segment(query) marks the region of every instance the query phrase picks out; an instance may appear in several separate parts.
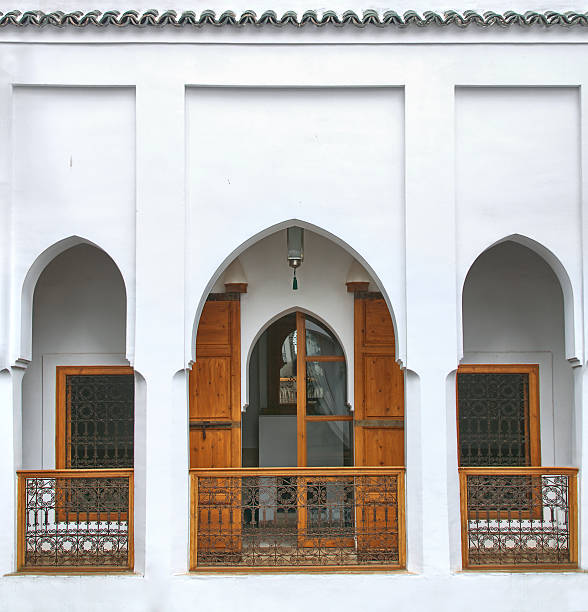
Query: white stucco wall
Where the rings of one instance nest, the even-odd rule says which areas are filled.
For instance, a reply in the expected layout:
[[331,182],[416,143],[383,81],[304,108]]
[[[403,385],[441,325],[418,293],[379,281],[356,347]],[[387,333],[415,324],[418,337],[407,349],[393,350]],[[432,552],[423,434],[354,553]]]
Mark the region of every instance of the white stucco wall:
[[[253,238],[263,237],[271,226],[282,224],[289,219],[299,220],[299,224],[332,233],[345,246],[358,252],[360,258],[369,247],[369,265],[386,284],[392,309],[398,321],[404,320],[404,270],[403,237],[404,231],[403,92],[401,88],[361,88],[191,87],[186,90],[187,183],[188,227],[187,325],[191,325],[199,314],[206,287]],[[292,308],[291,296],[272,290],[257,302],[262,308],[254,329],[243,334],[248,338],[281,309]],[[208,228],[222,224],[225,240],[220,240]],[[311,296],[308,289],[304,297],[317,306],[318,285]],[[375,131],[369,130],[363,116],[380,127]],[[314,274],[317,267],[308,265],[300,274]],[[261,271],[258,279],[271,282],[272,272],[266,276]],[[381,232],[381,240],[368,240]],[[282,265],[284,260],[281,252],[277,257]],[[273,301],[265,306],[270,292]],[[405,342],[400,338],[400,355]],[[247,298],[256,299],[257,291]],[[244,202],[251,202],[253,207],[244,206]],[[399,334],[406,327],[399,324]]]
[[[570,282],[564,301],[567,357],[576,365],[575,410],[555,438],[553,461],[567,463],[569,438],[577,440],[577,466],[588,466],[584,343],[585,210],[588,182],[586,41],[584,29],[330,28],[109,29],[0,29],[0,208],[3,218],[0,260],[3,365],[11,370],[0,377],[2,410],[0,477],[5,495],[1,499],[0,567],[5,574],[14,570],[14,472],[20,465],[20,377],[30,355],[30,308],[36,276],[60,249],[50,246],[73,236],[100,245],[118,265],[127,289],[126,354],[142,375],[140,387],[147,414],[138,430],[144,443],[137,466],[142,475],[137,491],[138,576],[0,577],[0,606],[8,610],[162,610],[254,608],[258,610],[431,610],[582,610],[588,607],[585,573],[460,573],[454,398],[450,375],[470,345],[462,345],[461,287],[474,260],[491,244],[513,234],[534,240],[552,254]],[[330,235],[349,257],[357,257],[379,281],[394,311],[402,364],[409,368],[406,410],[409,574],[186,576],[188,539],[187,368],[193,356],[194,330],[204,298],[234,256],[241,255],[251,284],[243,302],[244,346],[278,311],[298,306],[322,316],[349,346],[341,318],[349,300],[320,297],[319,287],[337,287],[344,257],[328,243],[311,268],[313,238],[301,274],[300,297],[288,303],[289,276],[282,259],[265,261],[251,246],[260,238],[278,243],[281,230],[293,219],[323,236]],[[491,351],[552,352],[558,381],[570,376],[553,328],[546,345],[494,346]],[[582,565],[588,565],[588,490],[581,470]],[[42,467],[38,425],[25,443],[24,459],[30,467]],[[125,345],[100,342],[84,351],[125,353]],[[59,2],[50,9],[106,7],[100,3]],[[569,407],[569,388],[553,386],[554,399]],[[552,308],[556,306],[554,279],[544,275]],[[336,272],[322,277],[317,273],[327,261]],[[18,1],[13,5],[25,9],[48,5]],[[523,8],[500,2],[485,9]],[[485,352],[483,336],[470,350]],[[559,1],[542,9],[571,9]],[[402,4],[394,9],[440,7]],[[232,9],[263,8],[239,3]]]
[[[12,188],[14,240],[13,244],[12,274],[16,286],[23,287],[22,298],[13,301],[13,317],[23,319],[22,330],[13,329],[13,360],[19,358],[30,359],[31,343],[30,329],[32,294],[37,276],[58,252],[46,252],[53,245],[69,238],[71,243],[90,242],[102,247],[118,265],[129,289],[129,306],[132,312],[134,301],[134,260],[135,254],[134,231],[134,191],[135,163],[134,91],[129,88],[51,87],[40,85],[35,87],[19,86],[12,90],[13,177]],[[130,317],[127,331],[129,345],[133,347],[134,317]]]

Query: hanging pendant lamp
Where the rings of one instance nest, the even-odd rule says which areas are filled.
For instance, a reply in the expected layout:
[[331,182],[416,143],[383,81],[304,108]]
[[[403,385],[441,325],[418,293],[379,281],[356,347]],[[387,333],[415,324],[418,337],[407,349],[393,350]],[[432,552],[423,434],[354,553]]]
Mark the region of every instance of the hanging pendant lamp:
[[287,228],[287,260],[290,267],[293,268],[293,279],[292,290],[298,290],[298,281],[296,275],[297,268],[302,264],[304,257],[304,232],[303,228],[295,226]]

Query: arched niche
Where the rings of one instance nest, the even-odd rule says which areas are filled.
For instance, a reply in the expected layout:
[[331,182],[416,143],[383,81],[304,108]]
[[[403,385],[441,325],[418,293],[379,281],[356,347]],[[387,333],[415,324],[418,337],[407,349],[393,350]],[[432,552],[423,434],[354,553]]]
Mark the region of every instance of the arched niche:
[[[332,330],[348,368],[346,396],[350,405],[347,409],[358,431],[356,451],[358,465],[404,465],[404,383],[399,361],[399,346],[393,315],[379,282],[370,275],[366,267],[366,276],[350,272],[358,261],[354,255],[329,237],[305,227],[304,242],[304,263],[297,269],[298,289],[293,288],[293,274],[286,260],[286,227],[281,227],[253,242],[238,254],[239,266],[229,266],[233,273],[238,267],[238,275],[231,274],[231,282],[218,275],[210,280],[191,349],[195,358],[190,377],[190,454],[192,467],[206,467],[212,465],[237,465],[241,463],[240,435],[243,413],[249,404],[251,355],[258,340],[275,321],[292,313],[311,315],[320,324]],[[226,291],[226,285],[247,285],[242,292]],[[379,422],[376,428],[369,419]]]
[[31,360],[23,380],[23,465],[32,468],[54,468],[56,459],[56,373],[59,366],[129,366],[126,357],[126,291],[122,275],[113,260],[104,251],[89,243],[71,239],[71,246],[63,249],[64,244],[56,245],[52,251],[58,253],[39,270],[39,259],[27,277],[23,294],[31,293]]
[[49,264],[53,262],[58,256],[72,248],[81,245],[90,246],[103,253],[115,266],[123,281],[126,306],[125,318],[126,324],[126,342],[125,353],[130,354],[133,350],[132,326],[129,317],[129,306],[128,302],[129,294],[126,280],[122,274],[120,267],[109,254],[104,251],[99,245],[84,237],[76,235],[71,235],[50,245],[37,256],[28,269],[22,283],[20,298],[16,305],[16,320],[20,320],[20,333],[17,338],[14,361],[25,362],[30,361],[32,354],[33,302],[34,294],[39,278]]
[[482,253],[471,266],[464,283],[462,299],[463,347],[463,364],[499,365],[505,373],[508,365],[538,366],[538,406],[540,427],[534,461],[546,465],[566,465],[571,463],[572,425],[574,406],[573,376],[568,351],[573,343],[573,306],[569,279],[560,263],[556,266],[544,257],[547,250],[528,239],[517,237],[500,241]]
[[570,363],[577,364],[582,361],[583,343],[581,327],[578,323],[582,320],[581,307],[575,296],[571,278],[561,260],[555,253],[539,242],[527,236],[520,234],[512,234],[498,239],[487,247],[471,264],[463,281],[462,288],[462,296],[466,282],[475,263],[490,250],[504,243],[514,243],[522,246],[537,254],[552,271],[558,280],[563,296],[564,330],[565,354]]
[[[308,240],[314,236],[325,241],[346,258],[346,269],[340,280],[344,286],[353,258],[363,266],[371,278],[370,290],[380,292],[386,301],[392,320],[397,341],[396,346],[396,358],[401,363],[405,353],[403,335],[400,333],[395,311],[401,310],[400,305],[392,304],[387,291],[378,275],[363,255],[357,251],[349,244],[327,230],[303,220],[294,218],[279,223],[264,229],[233,249],[218,267],[205,286],[193,315],[189,317],[191,328],[191,337],[187,362],[193,362],[196,357],[196,339],[200,317],[205,303],[210,293],[222,284],[222,277],[225,272],[238,257],[245,269],[245,273],[249,278],[250,270],[245,262],[248,253],[252,254],[259,250],[259,244],[263,244],[266,239],[274,240],[276,245],[274,262],[278,263],[284,280],[283,291],[291,289],[291,272],[286,262],[285,229],[291,226],[298,226],[305,229],[305,262],[298,273],[302,279],[308,274],[309,264]],[[266,320],[259,320],[255,329],[242,353],[247,355],[254,337],[265,323],[277,312],[285,311],[291,308],[309,309],[320,317],[324,315],[320,307],[314,308],[308,305],[301,299],[291,299],[283,307],[267,311]],[[249,294],[253,292],[252,279],[249,279]],[[336,324],[332,319],[325,316],[334,328]],[[295,294],[292,298],[301,298],[303,292]],[[269,260],[259,262],[265,265]]]
[[[257,337],[266,324],[281,313],[297,310],[311,313],[336,331],[349,363],[353,364],[354,349],[353,332],[353,294],[346,291],[346,285],[353,262],[359,262],[369,276],[369,291],[381,293],[388,307],[395,333],[395,355],[397,362],[402,363],[403,336],[399,334],[395,314],[383,285],[365,259],[349,245],[323,229],[300,220],[295,219],[278,224],[261,232],[235,249],[217,270],[207,285],[207,289],[201,298],[193,324],[190,348],[190,360],[194,361],[196,357],[196,338],[201,311],[210,293],[224,289],[224,273],[237,258],[249,285],[247,292],[241,296],[241,387],[243,391],[243,403],[247,403],[248,389],[247,367],[249,354]],[[297,272],[300,288],[296,291],[292,291],[292,271],[286,262],[286,228],[293,225],[305,228],[305,255],[304,262]],[[353,376],[348,378],[348,397],[354,398]]]

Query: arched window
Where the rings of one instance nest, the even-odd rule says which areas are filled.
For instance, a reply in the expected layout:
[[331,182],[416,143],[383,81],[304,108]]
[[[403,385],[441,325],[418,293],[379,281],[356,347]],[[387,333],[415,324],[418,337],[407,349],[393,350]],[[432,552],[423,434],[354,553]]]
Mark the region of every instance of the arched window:
[[267,328],[256,343],[251,356],[249,368],[250,390],[250,402],[243,419],[242,458],[244,467],[303,466],[342,466],[353,465],[353,419],[347,400],[347,369],[342,347],[331,331],[313,317],[297,311],[280,318]]

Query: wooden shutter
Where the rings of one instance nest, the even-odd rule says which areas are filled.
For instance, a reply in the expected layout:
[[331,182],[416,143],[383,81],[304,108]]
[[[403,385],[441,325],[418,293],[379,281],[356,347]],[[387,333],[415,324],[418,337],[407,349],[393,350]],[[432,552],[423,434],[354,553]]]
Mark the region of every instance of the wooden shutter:
[[[356,295],[354,317],[355,355],[355,436],[356,466],[404,466],[404,383],[403,374],[395,359],[395,338],[392,320],[384,299],[379,295]],[[394,506],[399,507],[396,487],[382,487],[378,479],[365,478],[356,493],[361,510],[356,519],[358,528],[358,554],[365,560],[378,558],[378,551],[387,551],[397,548],[399,543],[399,515],[391,510]]]
[[[205,304],[199,324],[196,343],[196,360],[190,375],[190,467],[195,468],[241,467],[240,428],[240,301],[209,301]],[[192,504],[203,495],[208,504],[218,508],[212,513],[206,506],[196,502],[198,515],[196,523],[199,527],[198,544],[198,554],[211,559],[231,559],[241,554],[241,487],[235,487],[234,480],[226,477],[204,477],[199,479]]]
[[393,323],[385,301],[379,294],[375,296],[369,294],[365,296],[356,295],[354,316],[355,336],[355,425],[356,466],[404,466],[404,381],[403,374],[395,359],[395,341]]
[[192,468],[231,467],[241,467],[240,430],[240,302],[236,300],[231,301],[207,301],[203,310],[199,324],[196,343],[196,361],[190,374],[190,464]]

